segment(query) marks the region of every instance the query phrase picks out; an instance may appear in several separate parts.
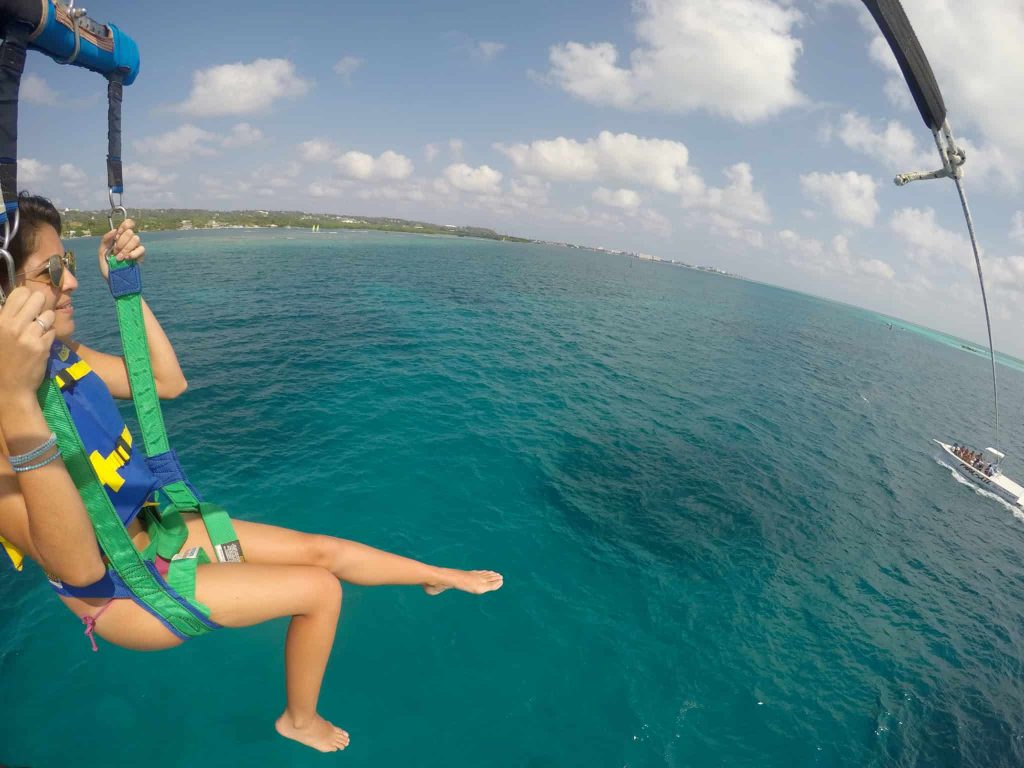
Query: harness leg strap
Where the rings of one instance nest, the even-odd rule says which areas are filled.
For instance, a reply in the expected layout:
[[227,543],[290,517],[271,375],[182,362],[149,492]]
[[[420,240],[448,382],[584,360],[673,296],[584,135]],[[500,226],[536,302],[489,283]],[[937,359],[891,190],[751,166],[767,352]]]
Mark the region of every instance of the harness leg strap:
[[208,502],[200,502],[198,508],[214,549],[215,555],[219,562],[246,562],[239,540],[227,511],[218,505]]
[[210,562],[209,558],[201,547],[194,547],[174,556],[170,563],[165,579],[170,588],[186,599],[191,606],[199,610],[209,619],[210,613],[209,608],[203,604],[198,602],[195,595],[196,573],[199,564],[205,564]]

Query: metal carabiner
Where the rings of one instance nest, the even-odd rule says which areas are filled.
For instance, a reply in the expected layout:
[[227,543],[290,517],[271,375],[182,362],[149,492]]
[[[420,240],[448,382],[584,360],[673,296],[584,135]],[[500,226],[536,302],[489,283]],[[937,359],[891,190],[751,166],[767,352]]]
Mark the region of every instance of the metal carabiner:
[[3,306],[7,298],[8,292],[14,288],[15,274],[15,267],[13,258],[5,246],[4,248],[0,248],[0,264],[3,264],[10,279],[9,288],[6,281],[0,278],[0,306]]
[[13,220],[9,217],[4,219],[4,229],[3,231],[4,239],[1,247],[4,252],[8,252],[11,244],[19,229],[20,215],[20,209],[15,208],[13,216]]
[[116,229],[114,222],[114,217],[118,212],[123,216],[119,224],[128,218],[128,213],[126,208],[122,205],[117,205],[112,207],[110,212],[108,215],[108,222],[111,231]]
[[[108,222],[111,230],[115,229],[113,218],[119,212],[123,215],[122,222],[128,218],[128,213],[123,203],[123,192],[115,192],[113,186],[108,189],[108,198],[110,206],[110,212],[108,215]],[[118,199],[115,202],[115,193]]]

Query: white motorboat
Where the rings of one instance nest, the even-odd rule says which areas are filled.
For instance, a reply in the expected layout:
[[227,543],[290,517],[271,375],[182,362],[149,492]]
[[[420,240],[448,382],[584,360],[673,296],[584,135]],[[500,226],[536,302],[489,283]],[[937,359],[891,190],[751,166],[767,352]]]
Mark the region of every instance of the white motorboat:
[[[956,463],[958,469],[986,489],[998,495],[1020,509],[1024,509],[1024,487],[1004,475],[1001,470],[1001,462],[1006,456],[997,449],[987,447],[975,461],[968,461],[961,452],[971,450],[958,446],[950,445],[938,440],[934,440]],[[969,451],[974,454],[978,452]]]

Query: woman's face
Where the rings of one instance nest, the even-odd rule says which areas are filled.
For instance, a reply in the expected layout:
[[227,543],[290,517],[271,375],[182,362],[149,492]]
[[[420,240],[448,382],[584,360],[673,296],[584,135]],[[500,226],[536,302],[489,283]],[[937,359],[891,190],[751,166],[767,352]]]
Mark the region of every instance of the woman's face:
[[72,294],[78,287],[78,282],[68,269],[63,269],[63,276],[59,287],[53,286],[48,269],[51,256],[64,257],[64,247],[56,230],[48,224],[40,224],[35,233],[35,246],[20,270],[16,283],[43,295],[46,301],[45,308],[54,310],[55,314],[54,330],[58,339],[65,340],[69,339],[74,330]]

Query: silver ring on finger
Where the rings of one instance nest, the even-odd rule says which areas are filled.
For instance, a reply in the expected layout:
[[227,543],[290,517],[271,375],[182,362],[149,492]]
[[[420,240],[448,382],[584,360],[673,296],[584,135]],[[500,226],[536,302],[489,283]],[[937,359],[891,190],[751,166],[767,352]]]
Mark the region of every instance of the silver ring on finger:
[[42,330],[43,334],[47,333],[51,328],[44,321],[37,317],[32,321],[39,325]]

